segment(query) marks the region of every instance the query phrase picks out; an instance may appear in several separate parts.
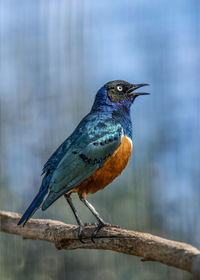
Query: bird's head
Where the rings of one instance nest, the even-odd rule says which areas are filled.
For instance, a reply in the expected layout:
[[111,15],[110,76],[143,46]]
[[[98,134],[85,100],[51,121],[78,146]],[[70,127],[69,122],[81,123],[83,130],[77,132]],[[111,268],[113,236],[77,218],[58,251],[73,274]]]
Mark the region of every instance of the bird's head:
[[148,86],[148,84],[132,84],[122,80],[116,80],[107,83],[103,86],[105,87],[107,91],[107,95],[111,102],[117,103],[121,103],[125,101],[131,102],[132,103],[137,96],[143,95],[147,95],[150,93],[144,92],[135,92],[135,90],[144,86]]
[[135,92],[135,90],[141,87],[149,85],[147,84],[132,84],[122,80],[116,80],[107,83],[102,87],[99,90],[96,95],[92,110],[101,110],[110,111],[122,108],[122,107],[130,109],[130,107],[133,102],[137,96],[143,95],[147,95],[150,93],[142,92]]

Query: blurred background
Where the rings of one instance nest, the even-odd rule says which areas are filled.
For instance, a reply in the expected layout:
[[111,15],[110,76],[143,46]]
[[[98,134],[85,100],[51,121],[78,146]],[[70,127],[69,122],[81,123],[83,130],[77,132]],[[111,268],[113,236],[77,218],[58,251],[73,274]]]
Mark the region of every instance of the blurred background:
[[[200,2],[196,0],[178,0],[170,1],[146,0],[56,1],[0,0],[0,155],[0,209],[22,213],[27,207],[40,187],[42,166],[51,154],[72,131],[84,115],[89,112],[96,92],[107,81],[121,79],[137,83],[149,83],[150,96],[137,98],[132,110],[134,153],[128,166],[121,176],[105,189],[88,198],[107,221],[125,228],[147,232],[171,239],[187,242],[200,248],[200,174],[200,144],[200,97],[199,93],[200,81]],[[192,279],[189,273],[155,263],[148,262],[142,263],[139,258],[113,252],[92,250],[57,251],[52,244],[39,241],[22,240],[21,237],[0,233],[0,276],[1,280],[28,279],[48,280],[81,279],[93,280],[110,279],[146,279],[151,280],[164,279]],[[76,223],[64,199],[61,198],[45,212],[38,211],[34,217],[58,219],[67,223]],[[84,221],[93,221],[93,218],[74,195],[74,201]]]

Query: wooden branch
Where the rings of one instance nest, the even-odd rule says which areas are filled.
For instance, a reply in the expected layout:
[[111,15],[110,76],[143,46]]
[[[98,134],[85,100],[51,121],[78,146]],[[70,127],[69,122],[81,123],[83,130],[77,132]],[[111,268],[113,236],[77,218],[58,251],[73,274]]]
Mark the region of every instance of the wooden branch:
[[20,235],[25,239],[43,240],[54,243],[57,249],[64,249],[68,250],[80,248],[96,249],[111,250],[136,256],[142,257],[144,261],[155,261],[200,275],[199,273],[200,269],[200,251],[196,248],[188,244],[169,240],[146,233],[137,232],[114,227],[104,227],[98,234],[94,244],[90,238],[91,234],[94,229],[94,225],[85,226],[84,231],[84,244],[79,241],[77,237],[77,226],[63,223],[58,221],[37,219],[31,219],[24,227],[16,225],[21,215],[11,212],[0,211],[0,231]]

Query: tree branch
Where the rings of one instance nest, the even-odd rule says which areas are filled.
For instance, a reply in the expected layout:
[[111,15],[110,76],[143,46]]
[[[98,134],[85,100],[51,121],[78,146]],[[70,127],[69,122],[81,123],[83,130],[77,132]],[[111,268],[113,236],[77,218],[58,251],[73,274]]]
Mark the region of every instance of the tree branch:
[[0,211],[0,231],[20,235],[25,239],[30,239],[47,241],[55,244],[57,249],[64,249],[68,250],[80,248],[96,249],[111,250],[136,256],[142,257],[144,261],[155,261],[184,270],[200,275],[199,273],[200,261],[200,252],[197,248],[185,243],[173,241],[146,233],[137,232],[114,227],[108,227],[102,228],[95,239],[95,243],[91,242],[90,237],[95,225],[85,226],[84,231],[84,244],[79,241],[77,237],[77,226],[63,223],[58,221],[37,219],[31,219],[24,227],[16,225],[21,215],[11,212]]

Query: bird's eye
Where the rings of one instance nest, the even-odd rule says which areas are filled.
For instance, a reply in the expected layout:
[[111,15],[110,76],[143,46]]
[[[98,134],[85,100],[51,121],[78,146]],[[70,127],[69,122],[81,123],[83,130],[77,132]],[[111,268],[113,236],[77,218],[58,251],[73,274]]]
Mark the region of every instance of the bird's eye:
[[121,86],[117,86],[117,90],[121,92],[123,89],[123,87]]

